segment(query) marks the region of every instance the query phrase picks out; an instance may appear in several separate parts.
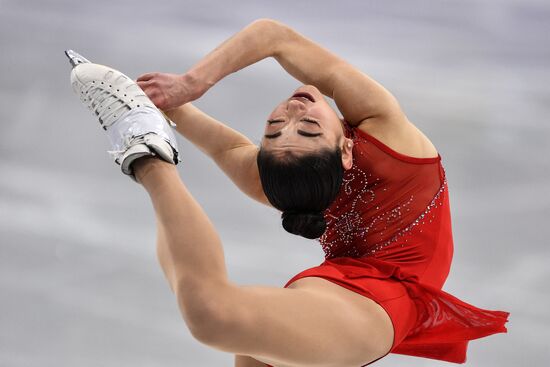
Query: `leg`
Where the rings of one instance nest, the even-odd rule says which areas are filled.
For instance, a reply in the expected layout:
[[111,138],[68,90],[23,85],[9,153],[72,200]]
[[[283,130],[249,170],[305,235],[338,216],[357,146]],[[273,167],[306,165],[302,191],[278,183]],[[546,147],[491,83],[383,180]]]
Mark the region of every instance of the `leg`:
[[169,255],[174,270],[165,269],[175,291],[183,317],[195,337],[200,341],[217,349],[236,354],[250,356],[262,362],[277,366],[356,366],[373,360],[385,354],[390,347],[393,339],[392,323],[383,309],[373,301],[323,279],[311,277],[299,280],[295,287],[287,289],[251,286],[240,287],[228,282],[221,243],[211,223],[181,181],[174,166],[154,158],[144,158],[136,161],[134,168],[138,179],[149,193],[159,221],[161,238]]
[[[387,354],[393,342],[393,329],[391,321],[383,309],[375,302],[321,278],[311,277],[295,281],[296,288],[283,289],[270,287],[252,286],[239,287],[230,291],[225,301],[229,313],[215,316],[219,327],[211,334],[207,334],[203,342],[217,349],[251,357],[266,364],[278,367],[298,367],[313,366],[340,367],[358,367]],[[248,359],[246,363],[254,363]]]
[[157,257],[172,291],[175,292],[175,271],[173,261],[170,255],[168,244],[166,238],[165,230],[160,219],[158,215],[156,216],[157,228]]
[[[83,102],[95,112],[111,140],[112,153],[123,172],[142,184],[149,194],[158,218],[161,263],[176,295],[182,315],[193,335],[202,342],[218,349],[236,354],[250,356],[258,360],[278,367],[293,366],[343,367],[363,364],[384,355],[392,345],[393,333],[391,321],[383,309],[374,302],[323,279],[312,277],[298,280],[288,289],[269,287],[240,287],[228,282],[221,241],[209,219],[181,181],[174,165],[178,162],[177,147],[173,133],[160,113],[131,79],[115,70],[96,64],[78,63],[71,73],[71,84]],[[165,160],[141,157],[154,155]]]
[[212,290],[222,285],[227,285],[228,281],[221,242],[212,224],[199,205],[190,194],[182,182],[174,165],[155,158],[147,157],[138,159],[132,166],[138,180],[148,192],[152,201],[156,214],[158,231],[158,245],[157,252],[163,269],[172,289],[178,297],[182,314],[187,323],[191,327],[190,322],[195,314],[202,314],[203,310],[213,306]]
[[266,363],[261,362],[251,357],[247,356],[239,355],[235,355],[235,362],[234,367],[266,367]]

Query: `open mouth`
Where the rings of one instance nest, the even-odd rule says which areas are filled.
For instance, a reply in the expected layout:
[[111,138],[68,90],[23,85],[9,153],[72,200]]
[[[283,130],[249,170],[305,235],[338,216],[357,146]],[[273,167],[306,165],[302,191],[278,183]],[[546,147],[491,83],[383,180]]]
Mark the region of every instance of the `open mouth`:
[[304,92],[300,92],[295,94],[290,98],[304,98],[312,102],[315,102],[315,100],[311,94]]

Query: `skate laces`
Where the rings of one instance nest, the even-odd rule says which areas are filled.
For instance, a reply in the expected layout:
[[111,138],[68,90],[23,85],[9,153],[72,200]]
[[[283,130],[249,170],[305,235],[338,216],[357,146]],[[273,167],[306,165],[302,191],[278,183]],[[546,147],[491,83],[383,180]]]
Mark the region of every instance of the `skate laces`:
[[[88,85],[83,88],[84,93],[89,99],[86,106],[95,113],[104,127],[105,130],[112,125],[116,119],[117,115],[119,118],[125,111],[129,109],[124,101],[108,90],[104,89],[104,88],[93,83]],[[115,117],[110,122],[111,117]]]

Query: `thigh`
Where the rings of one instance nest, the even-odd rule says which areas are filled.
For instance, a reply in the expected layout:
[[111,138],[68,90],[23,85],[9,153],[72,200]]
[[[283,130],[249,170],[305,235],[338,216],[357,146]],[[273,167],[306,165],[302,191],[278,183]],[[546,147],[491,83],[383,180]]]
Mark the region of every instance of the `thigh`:
[[266,367],[266,363],[257,360],[249,356],[239,355],[235,355],[235,362],[234,367]]
[[393,327],[389,317],[382,307],[375,302],[322,278],[313,278],[300,282],[292,288],[283,289],[267,287],[247,286],[234,287],[225,296],[225,316],[219,319],[216,339],[208,344],[219,349],[237,354],[250,356],[259,361],[276,366],[356,367],[379,358],[387,353],[391,347],[393,339]]

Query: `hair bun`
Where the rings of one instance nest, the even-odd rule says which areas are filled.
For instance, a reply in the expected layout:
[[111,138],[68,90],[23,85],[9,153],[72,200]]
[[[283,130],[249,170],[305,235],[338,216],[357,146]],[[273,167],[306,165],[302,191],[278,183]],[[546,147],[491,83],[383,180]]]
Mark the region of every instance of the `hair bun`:
[[282,213],[282,224],[285,230],[290,233],[302,236],[309,239],[315,239],[320,237],[326,230],[326,222],[322,213],[320,212],[308,212],[286,211]]

